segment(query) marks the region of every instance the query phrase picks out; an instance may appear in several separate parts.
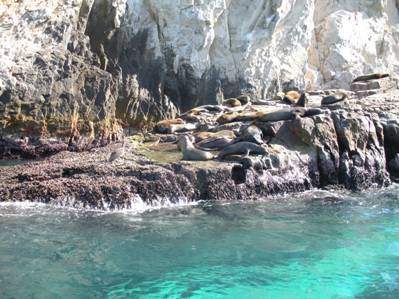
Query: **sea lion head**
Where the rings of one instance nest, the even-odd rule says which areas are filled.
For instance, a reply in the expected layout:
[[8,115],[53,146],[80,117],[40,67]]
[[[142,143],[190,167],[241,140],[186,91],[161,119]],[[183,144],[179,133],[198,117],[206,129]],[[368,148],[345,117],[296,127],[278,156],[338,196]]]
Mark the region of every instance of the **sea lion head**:
[[188,135],[182,135],[178,140],[177,147],[182,151],[187,149],[188,148],[193,146],[193,137]]

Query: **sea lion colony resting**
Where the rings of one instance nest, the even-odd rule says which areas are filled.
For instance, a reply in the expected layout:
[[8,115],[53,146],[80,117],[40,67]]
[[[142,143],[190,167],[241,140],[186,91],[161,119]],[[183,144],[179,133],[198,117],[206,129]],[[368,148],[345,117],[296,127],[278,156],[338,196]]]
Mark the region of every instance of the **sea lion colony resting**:
[[[176,141],[183,140],[179,143],[186,146],[180,148],[183,153],[183,159],[189,156],[189,160],[206,160],[214,158],[224,159],[228,156],[249,154],[264,155],[268,146],[267,144],[274,135],[267,124],[304,118],[329,113],[327,106],[336,104],[352,98],[352,93],[342,90],[333,90],[319,92],[320,99],[318,103],[309,105],[309,95],[304,92],[293,90],[284,93],[280,92],[270,101],[252,101],[248,94],[224,100],[221,105],[205,105],[194,108],[180,115],[175,119],[161,121],[156,124],[154,131],[161,134],[173,134]],[[373,76],[365,76],[365,79],[373,79]],[[206,155],[208,151],[214,151],[214,154]],[[191,150],[194,154],[188,154]],[[383,77],[381,74],[376,77]],[[312,95],[318,93],[314,91]]]
[[[154,131],[161,134],[175,134],[178,148],[183,154],[183,160],[196,160],[201,161],[215,159],[223,159],[233,155],[264,155],[267,151],[267,143],[272,136],[263,133],[263,123],[293,120],[300,117],[306,117],[326,113],[321,108],[306,108],[307,102],[307,94],[294,91],[289,91],[281,98],[281,107],[251,102],[250,96],[242,96],[225,100],[221,105],[206,105],[194,108],[180,115],[175,119],[161,121],[156,124]],[[291,103],[287,106],[288,97]]]

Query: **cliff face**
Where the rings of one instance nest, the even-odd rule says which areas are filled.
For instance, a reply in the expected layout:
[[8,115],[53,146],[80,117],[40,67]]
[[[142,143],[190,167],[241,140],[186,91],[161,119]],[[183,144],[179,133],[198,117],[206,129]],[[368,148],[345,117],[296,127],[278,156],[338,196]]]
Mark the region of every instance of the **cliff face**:
[[355,76],[374,71],[399,72],[399,0],[348,0],[336,1],[314,0],[53,0],[7,0],[0,3],[0,132],[31,134],[62,133],[69,130],[72,123],[76,123],[80,131],[88,129],[90,120],[96,124],[96,129],[112,129],[117,118],[131,125],[175,115],[180,110],[207,103],[214,103],[223,96],[228,97],[247,92],[262,100],[279,90],[292,87],[308,89],[346,87]]

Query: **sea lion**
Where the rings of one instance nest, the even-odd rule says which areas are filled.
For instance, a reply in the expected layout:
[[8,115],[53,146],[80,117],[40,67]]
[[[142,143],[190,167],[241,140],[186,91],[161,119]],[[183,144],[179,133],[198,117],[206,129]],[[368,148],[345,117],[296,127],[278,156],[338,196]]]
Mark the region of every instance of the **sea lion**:
[[229,113],[225,113],[220,116],[216,119],[216,122],[220,124],[224,124],[226,123],[233,122],[237,116],[238,114],[239,113],[231,112]]
[[281,109],[279,110],[267,113],[258,119],[259,121],[268,122],[285,121],[294,119],[298,117],[308,117],[321,114],[325,112],[321,109],[317,108],[312,108],[308,109],[301,107],[297,107],[295,108]]
[[306,107],[308,104],[308,99],[305,92],[301,93],[301,95],[299,99],[294,106],[297,107]]
[[195,142],[200,142],[206,139],[213,138],[223,137],[232,139],[236,137],[235,133],[233,131],[229,130],[221,130],[217,132],[197,132],[193,134],[194,139],[195,137]]
[[241,105],[246,105],[250,103],[251,102],[251,98],[247,95],[241,95],[237,97],[237,100],[241,102]]
[[301,93],[297,91],[293,90],[292,91],[288,91],[285,95],[283,99],[284,102],[291,105],[295,105],[299,100],[301,96]]
[[196,123],[201,122],[202,118],[200,115],[189,114],[185,114],[187,115],[179,116],[185,121],[189,123]]
[[167,133],[182,133],[196,130],[199,126],[199,124],[197,123],[187,123],[183,124],[172,124],[170,127],[170,131]]
[[216,112],[221,113],[219,112],[224,112],[225,108],[223,106],[215,105],[204,105],[202,106],[200,106],[194,109],[198,110],[201,109],[208,111],[206,112]]
[[307,109],[304,109],[303,116],[304,117],[311,117],[317,115],[324,114],[326,110],[323,110],[319,108],[311,108]]
[[334,94],[323,97],[322,102],[321,100],[321,105],[329,105],[334,104],[341,101],[345,100],[348,96],[346,92],[342,91],[338,91],[334,93]]
[[254,125],[251,125],[246,127],[240,132],[240,136],[238,138],[239,141],[245,141],[254,143],[258,144],[262,144],[264,143],[263,138],[263,134],[261,129]]
[[255,154],[260,155],[264,155],[267,153],[266,149],[262,146],[254,143],[248,142],[239,142],[230,145],[226,147],[221,150],[218,156],[220,159],[226,156],[234,155]]
[[204,140],[196,144],[197,147],[201,149],[208,150],[219,150],[224,148],[232,143],[233,139],[232,138],[222,137],[224,136],[220,137],[212,137]]
[[226,100],[222,103],[224,106],[231,107],[235,107],[242,106],[242,103],[237,99],[235,98],[231,98]]
[[264,113],[260,111],[244,111],[242,112],[234,112],[222,114],[216,121],[220,124],[223,124],[231,122],[244,121],[251,121],[256,119],[262,116]]
[[361,76],[360,76],[354,79],[353,82],[361,82],[373,80],[385,78],[390,76],[389,74],[385,73],[371,73],[373,74],[369,74]]
[[202,132],[197,132],[193,133],[193,137],[195,138],[195,142],[202,142],[200,141],[205,140],[207,139],[215,136],[215,134],[214,132],[200,131]]
[[215,156],[211,153],[195,148],[189,136],[185,135],[179,139],[178,144],[178,148],[182,151],[183,155],[183,160],[192,161],[206,161],[214,159]]
[[180,125],[185,123],[183,119],[179,118],[175,119],[171,119],[160,121],[155,125],[155,131],[159,133],[170,133],[171,127],[173,125]]
[[282,109],[264,114],[264,115],[258,118],[259,121],[268,122],[272,122],[286,120],[290,120],[301,114],[303,115],[305,113],[299,108],[290,108],[286,109]]
[[[238,136],[239,134],[239,132],[242,127],[243,123],[241,122],[230,122],[232,123],[227,123],[218,125],[210,129],[213,132],[225,131],[230,131],[234,133],[234,134]],[[249,125],[249,123],[244,123],[245,126],[245,124]]]

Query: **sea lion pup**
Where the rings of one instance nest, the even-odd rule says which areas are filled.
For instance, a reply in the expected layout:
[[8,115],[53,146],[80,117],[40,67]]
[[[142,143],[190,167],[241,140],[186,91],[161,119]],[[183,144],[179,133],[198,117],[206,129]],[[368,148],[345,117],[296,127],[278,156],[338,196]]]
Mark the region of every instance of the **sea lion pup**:
[[369,74],[361,76],[358,77],[353,80],[353,82],[361,82],[373,80],[385,78],[390,76],[389,74],[385,73],[372,73],[374,74]]
[[348,98],[348,94],[344,91],[338,91],[334,93],[334,94],[323,97],[322,102],[321,100],[321,105],[330,105],[344,100]]
[[240,142],[232,144],[222,149],[217,157],[220,159],[222,159],[227,156],[234,155],[244,155],[251,154],[264,155],[267,153],[266,149],[262,146],[251,142],[247,142],[243,141],[245,142]]
[[185,123],[183,119],[179,118],[175,119],[170,119],[159,121],[155,126],[155,128],[154,128],[157,133],[170,133],[171,131],[171,126],[174,125],[180,125]]
[[301,93],[297,91],[293,90],[292,91],[288,91],[285,95],[283,99],[283,103],[284,102],[290,105],[295,105],[299,100],[301,96]]
[[241,100],[240,102],[238,99],[234,98],[229,98],[231,99],[227,99],[221,103],[225,106],[230,107],[235,107],[242,106]]
[[246,127],[240,131],[240,136],[238,137],[238,141],[245,141],[257,144],[259,144],[259,145],[264,143],[263,138],[263,133],[261,129],[254,125],[249,125],[251,126]]
[[192,161],[206,161],[214,159],[215,156],[211,153],[195,148],[189,136],[185,135],[181,137],[180,136],[178,143],[178,148],[182,151],[183,155],[183,160]]

